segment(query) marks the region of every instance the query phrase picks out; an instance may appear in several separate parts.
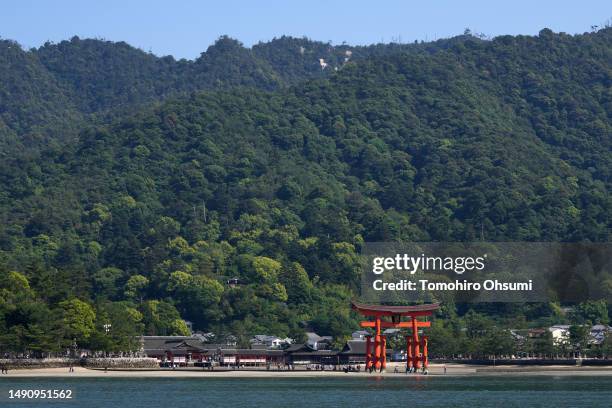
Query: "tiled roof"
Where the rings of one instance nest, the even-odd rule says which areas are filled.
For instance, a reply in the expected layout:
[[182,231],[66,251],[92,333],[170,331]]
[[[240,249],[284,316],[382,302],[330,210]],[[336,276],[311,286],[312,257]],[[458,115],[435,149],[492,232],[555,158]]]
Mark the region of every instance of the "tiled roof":
[[344,354],[365,354],[366,350],[366,341],[362,340],[349,340],[345,346],[341,353]]

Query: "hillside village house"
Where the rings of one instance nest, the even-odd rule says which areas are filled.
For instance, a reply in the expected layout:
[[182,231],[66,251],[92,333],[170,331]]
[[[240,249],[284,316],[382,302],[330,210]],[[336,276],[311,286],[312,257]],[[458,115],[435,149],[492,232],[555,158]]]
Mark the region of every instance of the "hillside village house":
[[604,325],[599,324],[591,327],[589,335],[589,344],[595,345],[599,345],[603,343],[607,336],[612,336],[612,327]]
[[332,336],[320,336],[313,332],[306,332],[307,339],[306,344],[314,350],[326,349],[330,348],[333,340]]
[[365,340],[366,338],[370,333],[366,330],[359,330],[352,333],[352,339],[355,340]]
[[569,331],[570,325],[555,325],[548,328],[552,336],[553,344],[558,345],[567,344],[569,341]]
[[[588,345],[599,345],[603,343],[607,335],[612,335],[612,327],[600,324],[591,326],[589,333]],[[554,345],[570,344],[570,325],[555,325],[548,328],[548,329],[552,336]]]
[[287,338],[283,339],[275,336],[263,335],[255,335],[250,341],[251,346],[264,346],[270,348],[281,348],[282,346],[289,345],[293,344],[293,339]]

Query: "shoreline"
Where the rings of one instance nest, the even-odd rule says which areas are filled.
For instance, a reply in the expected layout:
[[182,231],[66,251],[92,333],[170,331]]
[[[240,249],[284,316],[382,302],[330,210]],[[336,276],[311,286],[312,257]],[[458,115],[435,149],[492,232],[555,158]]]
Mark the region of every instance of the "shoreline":
[[532,375],[543,376],[547,375],[558,376],[612,376],[612,366],[596,367],[584,367],[534,366],[530,367],[520,366],[487,367],[457,364],[455,365],[447,364],[447,373],[444,374],[443,364],[432,364],[429,368],[429,374],[405,374],[400,367],[399,373],[394,373],[394,366],[388,367],[387,371],[382,373],[376,373],[333,371],[311,371],[305,370],[289,371],[261,370],[249,369],[239,370],[223,370],[219,369],[212,371],[191,368],[171,369],[107,369],[75,367],[73,372],[69,372],[67,368],[42,368],[9,370],[8,374],[1,375],[0,380],[12,378],[34,378],[38,377],[59,378],[101,378],[105,377],[120,378],[317,378],[332,377],[369,378],[383,377],[393,378],[461,376],[519,376]]

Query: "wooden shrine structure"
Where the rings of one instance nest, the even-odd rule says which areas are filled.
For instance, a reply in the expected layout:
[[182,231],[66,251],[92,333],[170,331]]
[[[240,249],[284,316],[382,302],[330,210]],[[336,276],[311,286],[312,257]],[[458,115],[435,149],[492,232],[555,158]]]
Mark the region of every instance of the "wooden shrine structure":
[[[370,335],[366,337],[366,370],[374,369],[380,371],[386,369],[386,337],[381,333],[381,329],[390,328],[407,329],[411,330],[410,335],[406,336],[407,352],[407,370],[416,370],[422,367],[427,369],[428,363],[428,339],[426,335],[419,338],[418,328],[430,327],[430,321],[421,321],[417,319],[429,316],[439,308],[439,303],[404,306],[370,305],[352,302],[352,308],[362,315],[371,319],[360,322],[360,326],[364,328],[373,328],[374,336]],[[403,316],[408,316],[408,320],[402,321]],[[384,317],[391,320],[383,320]]]

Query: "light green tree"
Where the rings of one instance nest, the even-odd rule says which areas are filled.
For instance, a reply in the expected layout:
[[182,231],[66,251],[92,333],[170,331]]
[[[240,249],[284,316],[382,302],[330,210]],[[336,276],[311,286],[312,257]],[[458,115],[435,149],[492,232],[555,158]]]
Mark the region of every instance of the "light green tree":
[[281,263],[273,259],[266,257],[261,256],[253,257],[252,265],[253,271],[258,282],[264,282],[273,283],[277,281],[280,271],[282,267]]
[[66,333],[69,338],[75,338],[79,342],[83,342],[89,339],[95,328],[95,321],[96,315],[94,310],[90,304],[75,298],[61,302],[59,305],[63,312],[63,320],[65,325]]
[[143,315],[143,321],[145,325],[145,330],[148,335],[189,335],[190,331],[185,322],[181,317],[175,307],[170,303],[158,300],[150,300],[143,303],[141,308]]
[[128,280],[125,286],[124,292],[126,297],[130,299],[138,299],[142,300],[142,296],[145,290],[149,283],[149,279],[144,276],[140,275],[132,275]]
[[306,271],[301,264],[297,262],[293,262],[289,267],[284,267],[280,276],[280,282],[285,286],[288,298],[291,303],[300,304],[309,302],[311,299],[311,294],[313,286]]

